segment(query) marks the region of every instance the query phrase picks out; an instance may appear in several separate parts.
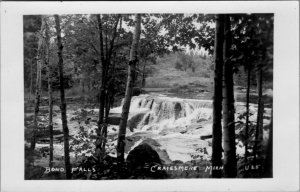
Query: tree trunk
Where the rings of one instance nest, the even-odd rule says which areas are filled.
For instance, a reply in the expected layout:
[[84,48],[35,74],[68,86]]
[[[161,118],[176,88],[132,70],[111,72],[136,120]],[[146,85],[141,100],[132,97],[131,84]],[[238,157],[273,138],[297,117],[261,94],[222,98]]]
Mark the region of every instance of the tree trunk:
[[138,54],[137,56],[138,51],[139,41],[141,29],[141,17],[140,13],[135,15],[136,20],[134,36],[133,35],[133,40],[130,53],[130,59],[128,67],[128,76],[125,95],[124,102],[122,109],[121,119],[119,127],[118,141],[117,146],[117,160],[120,166],[122,163],[123,165],[124,159],[125,141],[126,129],[131,100],[132,95],[134,75],[136,68],[136,64],[138,60]]
[[[112,54],[114,54],[114,56],[112,60],[112,64],[110,78],[110,84],[108,86],[108,105],[108,110],[107,114],[109,114],[109,112],[112,105],[113,107],[114,102],[115,92],[115,75],[114,75],[116,70],[115,67],[117,62],[116,60],[117,56],[116,51],[115,49],[114,53],[111,45],[110,53],[109,55],[111,58]],[[119,28],[119,32],[121,32],[122,28],[122,18],[120,14],[118,16],[118,20],[120,24]],[[116,44],[118,43],[120,35],[119,35],[117,36],[116,37]],[[115,36],[117,32],[117,28],[115,28]],[[114,41],[112,41],[111,44],[112,46],[113,45]],[[117,25],[114,26],[117,27]],[[112,59],[110,58],[109,58],[110,60]]]
[[[115,93],[115,87],[114,89],[115,81],[115,75],[114,77],[115,72],[116,68],[115,70],[116,60],[114,59],[112,59],[112,63],[110,75],[109,77],[110,79],[108,83],[107,94],[106,107],[105,114],[106,124],[108,119],[111,106],[113,106],[114,99]],[[114,57],[112,58],[116,58],[116,51],[114,53]],[[122,20],[120,17],[120,22],[122,22]],[[117,43],[118,41],[118,37],[116,41]],[[121,24],[120,26],[120,31],[121,29]],[[111,50],[112,52],[112,49]],[[107,133],[106,134],[107,136]]]
[[146,69],[145,71],[146,65],[146,60],[144,63],[142,77],[142,88],[144,88],[146,83]]
[[[212,145],[212,166],[216,168],[220,168],[222,165],[222,127],[221,123],[222,115],[222,85],[223,63],[223,51],[224,29],[224,15],[218,14],[216,17],[216,21],[215,44],[214,48],[215,52],[214,54],[215,58],[215,69],[214,86],[213,109],[213,125],[212,130],[213,134]],[[222,175],[222,169],[215,169],[212,172],[212,177],[216,178],[220,178]]]
[[138,82],[139,74],[138,67],[139,69],[139,62],[137,62],[136,65],[135,69],[136,67],[136,69],[134,73],[133,80],[134,84],[133,82],[133,87],[138,87],[137,82]]
[[269,138],[266,153],[266,158],[264,164],[265,171],[264,176],[264,177],[271,178],[273,177],[273,109],[272,107],[271,121],[269,127]]
[[250,112],[249,111],[250,95],[251,78],[251,62],[250,64],[249,59],[248,57],[248,61],[247,78],[247,84],[246,101],[246,117],[245,134],[245,162],[248,162],[248,148],[249,132],[249,116]]
[[264,106],[262,96],[262,78],[263,74],[261,66],[261,64],[258,68],[256,76],[257,76],[257,82],[258,100],[258,107],[256,127],[255,136],[255,141],[253,149],[254,164],[256,164],[257,156],[258,152],[259,144],[262,138],[262,126],[263,116]]
[[232,178],[236,177],[237,173],[236,151],[235,142],[235,120],[234,113],[235,115],[234,102],[233,76],[232,66],[232,62],[230,60],[231,37],[230,26],[231,28],[230,21],[230,16],[226,14],[225,19],[225,29],[224,33],[225,37],[223,55],[224,53],[224,71],[223,102],[223,131],[224,137],[223,135],[224,157],[224,176],[227,178]]
[[107,123],[110,109],[109,102],[109,93],[106,93],[105,106],[105,114],[103,126],[101,134],[102,136],[102,140],[101,147],[103,155],[105,153],[105,149],[107,134],[107,128],[108,124]]
[[103,37],[102,22],[101,17],[98,13],[97,18],[97,20],[99,29],[100,47],[100,60],[102,64],[102,78],[100,90],[99,94],[100,98],[99,105],[99,109],[98,128],[97,132],[96,149],[96,155],[99,159],[101,162],[102,150],[102,142],[103,138],[101,132],[102,134],[104,116],[105,100],[105,96],[106,74],[105,75],[106,69],[106,60],[104,56],[104,50]]
[[34,130],[32,130],[32,134],[31,143],[30,149],[33,150],[35,149],[36,141],[36,136],[38,129],[38,124],[37,119],[39,111],[40,100],[41,94],[41,74],[43,59],[43,51],[45,50],[42,50],[43,42],[43,33],[45,26],[44,20],[42,15],[42,21],[41,28],[38,39],[37,61],[36,76],[36,87],[35,98],[34,117]]
[[57,37],[58,57],[59,76],[60,84],[60,91],[61,107],[60,105],[61,110],[61,114],[62,124],[64,136],[64,153],[66,177],[67,179],[71,179],[72,175],[71,174],[71,168],[69,152],[69,130],[67,124],[66,104],[65,97],[64,83],[63,66],[63,47],[62,43],[61,36],[60,19],[58,15],[54,15],[55,19],[56,26],[55,26],[57,33]]
[[[49,126],[50,142],[50,152],[49,157],[49,167],[52,167],[53,159],[53,105],[52,90],[51,85],[52,87],[51,77],[48,77],[48,87],[49,103]],[[52,74],[51,73],[50,66],[48,70],[48,75]]]
[[108,57],[108,21],[106,21],[105,30],[105,48],[106,60]]
[[47,22],[46,18],[44,18],[45,20],[45,43],[46,53],[45,57],[47,70],[48,74],[47,73],[48,79],[48,89],[49,107],[49,126],[48,124],[50,141],[49,148],[49,167],[52,167],[53,163],[53,107],[52,88],[52,76],[51,67],[49,62],[50,48],[49,27],[47,23]]
[[33,84],[33,68],[32,70],[33,66],[32,68],[32,63],[30,63],[30,82],[29,95],[29,99],[28,99],[30,103],[31,101],[32,88]]

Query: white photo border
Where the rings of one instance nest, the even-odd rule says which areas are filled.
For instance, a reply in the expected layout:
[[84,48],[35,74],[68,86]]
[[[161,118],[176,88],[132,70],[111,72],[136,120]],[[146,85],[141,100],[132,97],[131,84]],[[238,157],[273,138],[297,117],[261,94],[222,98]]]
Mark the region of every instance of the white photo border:
[[[293,1],[201,1],[157,1],[153,2],[123,1],[106,1],[101,2],[1,2],[1,125],[1,191],[22,191],[26,192],[43,191],[174,191],[294,191],[299,190],[299,1]],[[24,104],[23,63],[23,15],[56,14],[95,14],[97,13],[219,13],[274,13],[274,102],[273,139],[274,143],[273,158],[273,169],[274,177],[270,179],[179,179],[157,180],[123,180],[101,181],[55,180],[57,181],[24,180]]]

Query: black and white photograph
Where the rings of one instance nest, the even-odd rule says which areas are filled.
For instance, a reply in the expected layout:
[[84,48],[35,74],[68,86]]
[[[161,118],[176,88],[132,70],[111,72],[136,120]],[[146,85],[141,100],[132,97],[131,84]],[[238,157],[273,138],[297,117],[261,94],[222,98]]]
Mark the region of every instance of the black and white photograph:
[[233,177],[254,178],[272,177],[272,120],[273,66],[273,14],[133,14],[90,14],[86,15],[24,15],[24,44],[25,164],[25,179],[140,179]]
[[[11,137],[5,136],[8,144],[14,145],[14,134],[18,134],[18,150],[22,151],[18,156],[20,179],[26,182],[57,180],[71,180],[82,183],[86,180],[116,181],[152,181],[171,182],[192,180],[197,182],[203,180],[212,182],[216,179],[228,180],[269,182],[276,178],[276,164],[278,156],[282,157],[280,165],[292,159],[289,167],[299,168],[299,120],[292,117],[299,117],[299,53],[285,52],[287,60],[277,61],[276,22],[282,21],[275,11],[240,10],[236,6],[230,10],[222,10],[222,6],[215,10],[195,9],[178,11],[181,2],[177,2],[175,11],[152,8],[149,12],[144,8],[127,12],[119,9],[65,11],[25,11],[17,16],[22,25],[18,27],[19,41],[18,76],[20,90],[16,93],[19,99],[12,107],[18,107],[18,126],[15,131],[10,131]],[[293,79],[295,84],[285,84],[295,92],[289,93],[291,100],[283,100],[280,96],[276,99],[278,92],[282,93],[280,85]],[[276,70],[283,73],[288,66],[289,53],[292,59],[294,75],[285,73],[283,81],[280,75],[274,75]],[[297,42],[290,46],[299,50],[299,18],[297,14],[298,28],[292,34]],[[286,153],[278,155],[281,150],[277,148],[283,139],[290,148],[281,149]],[[290,111],[283,111],[284,101],[297,108]],[[291,183],[300,176],[298,171],[292,173]],[[294,153],[292,157],[286,156],[289,151]],[[10,83],[9,88],[14,90],[14,83]],[[299,8],[295,2],[287,10],[291,7]],[[193,2],[190,7],[197,3],[201,7],[201,2]],[[7,10],[1,9],[1,15],[5,14]],[[285,123],[283,118],[291,113]],[[1,133],[8,128],[1,126]],[[15,74],[7,71],[6,76]],[[2,144],[1,149],[10,147]],[[299,184],[293,183],[294,190]],[[1,52],[5,48],[1,42]],[[1,118],[5,111],[1,108]],[[118,2],[105,2],[114,5]],[[289,42],[292,37],[285,36]],[[172,5],[171,1],[163,5]]]

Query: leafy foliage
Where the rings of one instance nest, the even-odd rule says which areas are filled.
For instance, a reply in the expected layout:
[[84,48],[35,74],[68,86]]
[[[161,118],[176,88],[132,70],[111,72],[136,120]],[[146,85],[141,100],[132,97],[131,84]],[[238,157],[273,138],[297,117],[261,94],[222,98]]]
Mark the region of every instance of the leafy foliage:
[[187,71],[187,69],[191,69],[193,73],[194,71],[195,73],[195,66],[196,68],[195,64],[196,65],[194,60],[193,55],[189,55],[182,52],[179,52],[177,55],[177,59],[175,64],[175,68],[181,70]]
[[[263,141],[259,141],[259,152],[260,154],[257,159],[256,158],[254,162],[253,146],[254,148],[255,139],[256,117],[254,113],[254,111],[250,111],[249,118],[249,128],[248,149],[248,153],[249,155],[246,161],[245,158],[241,156],[237,156],[238,161],[238,165],[239,177],[256,178],[263,177],[264,167],[263,168],[265,157],[262,153],[264,149],[263,145]],[[238,113],[237,115],[236,128],[236,145],[240,145],[240,147],[244,146],[245,144],[245,130],[246,112],[242,112],[244,113]]]

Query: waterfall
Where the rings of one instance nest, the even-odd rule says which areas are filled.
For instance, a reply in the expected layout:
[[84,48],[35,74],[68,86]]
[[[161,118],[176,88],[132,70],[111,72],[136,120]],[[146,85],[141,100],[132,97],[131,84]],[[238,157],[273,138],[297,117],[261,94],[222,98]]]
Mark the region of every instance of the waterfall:
[[[132,140],[147,142],[153,140],[158,144],[154,146],[161,151],[165,151],[170,159],[173,161],[178,160],[185,162],[195,159],[204,158],[202,159],[210,160],[212,151],[211,145],[212,125],[212,100],[205,100],[185,99],[168,97],[163,95],[145,95],[147,94],[132,97],[129,116],[127,124],[128,128],[132,131],[127,132],[127,136]],[[236,116],[236,121],[244,121],[244,119],[239,119],[239,114],[243,114],[245,111],[245,103],[241,102],[235,102]],[[250,104],[250,110],[254,114],[250,117],[251,121],[255,121],[257,108],[256,104]],[[112,113],[122,113],[122,105],[112,109]],[[238,154],[243,155],[244,150],[242,145],[236,145]],[[269,111],[265,115],[271,116]],[[264,118],[264,125],[268,123]],[[266,112],[271,110],[265,109]],[[154,144],[150,142],[149,144]]]
[[195,123],[205,120],[211,120],[212,111],[211,107],[213,103],[209,100],[198,100],[188,99],[172,98],[163,96],[143,95],[132,97],[130,111],[130,116],[128,120],[128,126],[132,131],[136,129],[137,130],[149,131],[154,130],[161,131],[165,129],[176,129],[176,127],[184,127],[189,125]]

